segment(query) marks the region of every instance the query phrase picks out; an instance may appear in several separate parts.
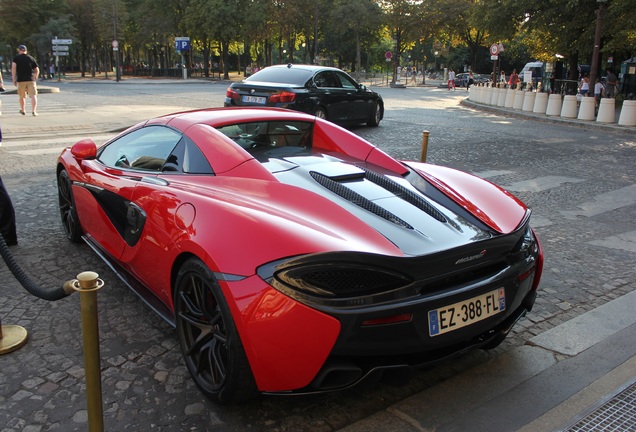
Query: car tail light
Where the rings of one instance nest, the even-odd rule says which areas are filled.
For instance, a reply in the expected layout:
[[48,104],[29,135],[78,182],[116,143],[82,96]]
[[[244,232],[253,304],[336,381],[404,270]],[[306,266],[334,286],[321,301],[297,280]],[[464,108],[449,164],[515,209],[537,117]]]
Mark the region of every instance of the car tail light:
[[269,97],[269,101],[272,103],[290,103],[294,101],[296,97],[296,93],[285,91],[280,92],[282,93],[278,93],[273,95]]
[[228,88],[226,93],[226,97],[231,98],[229,99],[237,100],[239,99],[239,95],[237,92],[230,88]]
[[306,265],[286,269],[277,273],[275,278],[292,288],[310,295],[328,298],[346,298],[370,295],[387,292],[409,286],[412,281],[405,276],[387,270],[350,263],[328,263],[330,264]]

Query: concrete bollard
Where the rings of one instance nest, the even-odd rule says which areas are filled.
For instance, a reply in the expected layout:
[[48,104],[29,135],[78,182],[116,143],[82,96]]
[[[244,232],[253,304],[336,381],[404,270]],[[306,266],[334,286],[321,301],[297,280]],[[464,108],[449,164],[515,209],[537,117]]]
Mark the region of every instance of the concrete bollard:
[[548,93],[539,92],[537,94],[536,92],[535,103],[533,109],[533,113],[543,114],[547,113],[546,112],[548,101]]
[[491,90],[490,87],[488,87],[484,86],[481,91],[480,98],[480,103],[484,104],[488,104],[490,99],[490,94]]
[[595,97],[583,97],[580,103],[578,115],[578,120],[585,120],[590,121],[595,119]]
[[474,91],[475,97],[475,102],[480,103],[482,103],[483,98],[482,96],[483,92],[483,88],[480,86],[475,85],[470,88],[471,95]]
[[490,105],[492,106],[496,106],[497,104],[498,99],[499,95],[499,91],[500,89],[496,87],[493,87],[490,101]]
[[561,112],[560,116],[564,118],[573,118],[571,119],[577,118],[578,108],[578,104],[577,99],[575,95],[565,95],[562,104]]
[[619,117],[618,124],[622,126],[636,126],[636,100],[624,100]]
[[497,102],[497,106],[500,107],[504,107],[507,93],[507,89],[503,88],[500,88]]
[[615,98],[601,98],[600,104],[596,121],[600,123],[615,123]]
[[469,99],[477,103],[481,103],[481,87],[477,86],[478,85],[474,85],[469,88]]
[[515,94],[515,90],[511,88],[510,88],[506,90],[506,96],[504,106],[506,108],[513,108],[514,104]]
[[522,111],[532,112],[534,107],[535,102],[536,94],[535,92],[526,92],[523,103]]
[[517,110],[521,110],[522,109],[525,97],[525,92],[522,90],[516,90],[515,93],[515,97],[513,107],[513,109]]
[[561,112],[562,105],[561,94],[549,94],[548,102],[546,111],[546,115],[551,116],[560,116]]

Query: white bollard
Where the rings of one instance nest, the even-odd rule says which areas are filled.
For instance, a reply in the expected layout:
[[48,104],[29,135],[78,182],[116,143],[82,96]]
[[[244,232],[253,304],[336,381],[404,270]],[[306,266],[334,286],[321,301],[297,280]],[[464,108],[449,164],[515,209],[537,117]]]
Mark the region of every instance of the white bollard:
[[535,103],[533,109],[533,113],[545,114],[546,112],[548,101],[548,93],[539,92],[537,94],[536,92]]
[[615,98],[601,98],[600,104],[596,121],[602,123],[614,123],[615,119]]
[[487,104],[488,98],[490,94],[490,90],[489,87],[484,86],[481,90],[480,93],[480,97],[479,99],[480,103],[485,104]]
[[491,98],[489,104],[492,106],[496,106],[497,104],[499,93],[500,88],[494,87],[493,86],[492,91]]
[[522,90],[516,90],[515,93],[515,97],[513,107],[513,109],[520,110],[522,109],[524,102],[525,94],[526,92]]
[[577,118],[578,108],[578,104],[577,99],[575,95],[566,95],[563,100],[561,112],[560,116],[564,118],[573,118],[571,119]]
[[529,92],[524,92],[526,93],[524,98],[522,110],[525,111],[531,112],[533,110],[535,102],[536,94],[536,93],[531,91]]
[[506,96],[507,92],[507,89],[503,88],[500,88],[499,90],[499,94],[497,102],[497,106],[500,107],[504,107],[505,103]]
[[561,94],[550,94],[548,100],[547,108],[546,111],[546,115],[551,116],[559,116],[561,112],[562,105]]
[[622,126],[636,126],[636,100],[624,100],[619,117],[618,124]]
[[472,100],[477,103],[481,103],[482,99],[481,94],[482,96],[482,87],[476,85],[472,85],[469,90],[471,99]]
[[578,120],[595,120],[595,97],[583,97],[580,104],[578,115]]
[[515,90],[511,88],[508,88],[506,92],[506,97],[505,102],[504,104],[505,108],[512,108],[514,105],[515,94]]

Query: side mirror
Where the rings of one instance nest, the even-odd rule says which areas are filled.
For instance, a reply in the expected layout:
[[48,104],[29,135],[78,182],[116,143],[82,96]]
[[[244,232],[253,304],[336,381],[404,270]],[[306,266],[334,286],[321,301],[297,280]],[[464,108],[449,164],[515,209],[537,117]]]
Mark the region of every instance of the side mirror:
[[366,85],[362,84],[359,84],[358,86],[359,90],[366,91],[367,89]]
[[92,139],[84,139],[74,144],[71,148],[71,152],[75,158],[80,160],[91,159],[96,159],[97,147]]

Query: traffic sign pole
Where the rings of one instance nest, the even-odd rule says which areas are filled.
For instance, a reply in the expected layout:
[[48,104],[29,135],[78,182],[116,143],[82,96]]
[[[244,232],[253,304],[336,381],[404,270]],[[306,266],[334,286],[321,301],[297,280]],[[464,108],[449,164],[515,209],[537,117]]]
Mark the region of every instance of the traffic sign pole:
[[493,67],[492,80],[493,78],[492,86],[495,87],[497,86],[498,74],[498,62],[499,46],[496,44],[492,44],[489,50],[491,55],[491,59],[495,60],[494,61],[493,63]]
[[61,75],[59,65],[59,56],[69,56],[69,49],[68,45],[70,45],[73,43],[72,39],[59,39],[56,37],[51,40],[52,46],[53,55],[55,56],[55,61],[56,71],[58,75],[58,82],[61,81]]

